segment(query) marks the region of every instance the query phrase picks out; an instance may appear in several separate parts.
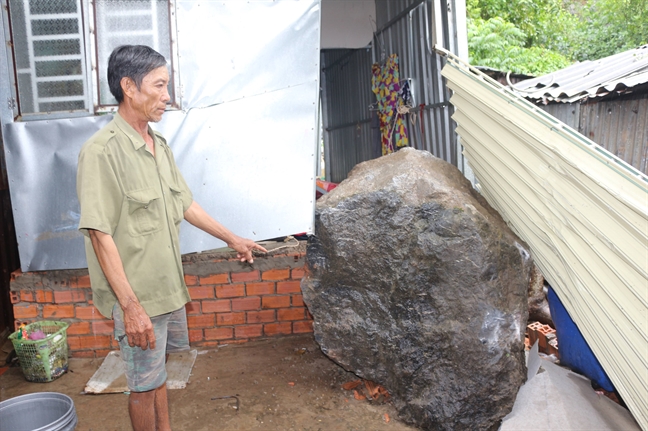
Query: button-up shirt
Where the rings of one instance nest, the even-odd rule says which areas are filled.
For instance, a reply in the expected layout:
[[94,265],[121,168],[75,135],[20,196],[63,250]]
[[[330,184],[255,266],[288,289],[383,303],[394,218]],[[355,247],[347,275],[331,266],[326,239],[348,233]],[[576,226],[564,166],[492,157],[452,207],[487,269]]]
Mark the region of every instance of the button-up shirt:
[[163,137],[149,128],[155,147],[155,156],[151,153],[142,137],[117,113],[113,120],[88,140],[84,145],[79,156],[77,176],[77,192],[81,209],[79,229],[85,234],[85,248],[93,294],[93,303],[105,317],[110,317],[116,298],[99,264],[87,230],[94,229],[112,236],[124,266],[125,273],[135,294],[149,316],[155,316],[176,310],[191,300],[184,281],[179,245],[179,228],[185,212],[193,201],[191,192],[178,169],[170,149]]

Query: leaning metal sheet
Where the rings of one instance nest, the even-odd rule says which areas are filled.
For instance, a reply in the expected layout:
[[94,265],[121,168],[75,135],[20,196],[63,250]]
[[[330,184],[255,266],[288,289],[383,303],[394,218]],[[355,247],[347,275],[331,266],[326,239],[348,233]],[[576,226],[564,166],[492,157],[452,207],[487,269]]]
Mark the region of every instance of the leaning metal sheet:
[[[167,137],[180,167],[198,202],[234,232],[258,240],[304,232],[313,232],[314,184],[319,64],[320,0],[237,2],[179,1],[177,5],[179,72],[183,92],[182,111],[168,111],[160,123],[151,125]],[[81,268],[86,266],[82,237],[77,230],[79,206],[74,188],[78,153],[84,141],[110,120],[108,116],[10,123],[3,114],[3,133],[22,271]],[[224,244],[185,224],[182,228],[181,243],[183,254],[219,247]]]

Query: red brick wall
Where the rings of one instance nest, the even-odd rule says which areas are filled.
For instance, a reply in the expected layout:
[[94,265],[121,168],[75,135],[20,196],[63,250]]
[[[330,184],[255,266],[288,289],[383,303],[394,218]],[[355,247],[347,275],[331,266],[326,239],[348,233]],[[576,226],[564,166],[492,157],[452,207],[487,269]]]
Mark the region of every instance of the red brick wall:
[[[300,287],[300,281],[304,274],[305,246],[302,242],[299,247],[270,253],[266,256],[256,257],[253,266],[241,263],[230,253],[205,253],[182,256],[186,281],[192,301],[186,305],[190,342],[193,347],[210,347],[222,344],[241,343],[252,339],[312,332],[312,317],[303,303]],[[103,357],[110,351],[118,348],[113,336],[113,321],[103,317],[93,305],[90,281],[86,270],[73,270],[23,273],[19,270],[11,275],[11,293],[16,327],[21,324],[41,320],[53,320],[64,321],[70,324],[67,333],[70,357]]]

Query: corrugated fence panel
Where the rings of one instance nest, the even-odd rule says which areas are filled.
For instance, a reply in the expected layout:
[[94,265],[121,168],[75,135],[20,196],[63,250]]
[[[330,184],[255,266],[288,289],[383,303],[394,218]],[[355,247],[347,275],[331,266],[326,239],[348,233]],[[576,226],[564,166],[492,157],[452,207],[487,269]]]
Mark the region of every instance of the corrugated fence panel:
[[[410,79],[414,107],[409,115],[408,128],[411,147],[429,151],[436,156],[456,165],[457,161],[456,146],[456,138],[453,131],[455,126],[451,119],[452,109],[448,102],[450,96],[441,76],[442,60],[432,52],[433,43],[432,38],[433,9],[432,2],[415,0],[376,0],[376,7],[379,29],[393,21],[393,24],[384,29],[374,40],[374,56],[379,60],[393,53],[398,54],[401,80]],[[447,8],[440,13],[444,37],[443,46],[455,47],[457,43],[450,35]],[[443,7],[450,7],[453,11],[454,2],[443,3]],[[402,12],[411,8],[411,10],[399,18]]]
[[373,42],[372,52],[365,49],[355,51],[343,50],[329,50],[322,53],[323,74],[322,78],[325,140],[328,147],[326,164],[327,178],[334,182],[341,182],[356,164],[381,155],[379,134],[371,126],[371,112],[368,105],[375,103],[376,99],[371,90],[371,66],[374,61],[379,62],[394,53],[398,54],[401,80],[410,80],[413,100],[410,112],[407,116],[408,133],[411,147],[425,150],[457,166],[455,125],[451,118],[453,108],[449,103],[450,95],[441,75],[442,59],[433,52],[432,23],[441,22],[444,41],[437,42],[456,50],[457,42],[448,19],[454,12],[454,1],[442,2],[439,20],[433,20],[433,2],[429,0],[376,0],[377,32]]
[[366,49],[352,51],[346,50],[325,51],[322,55],[323,74],[322,78],[325,139],[328,146],[329,159],[326,160],[327,179],[334,182],[341,182],[356,164],[374,158],[379,151],[379,142],[372,147],[371,114],[368,106],[376,100],[371,90],[371,53]]
[[544,105],[539,107],[550,114],[571,127],[575,130],[579,130],[580,112],[580,104],[552,104],[550,105]]
[[581,133],[644,173],[648,173],[648,95],[643,95],[643,97],[630,99],[624,98],[581,105],[580,128]]

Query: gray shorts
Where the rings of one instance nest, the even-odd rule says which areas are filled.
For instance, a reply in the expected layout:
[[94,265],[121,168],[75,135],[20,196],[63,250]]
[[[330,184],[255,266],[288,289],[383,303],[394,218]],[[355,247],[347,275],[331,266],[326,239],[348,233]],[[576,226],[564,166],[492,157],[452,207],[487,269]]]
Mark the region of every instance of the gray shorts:
[[[166,353],[189,350],[189,342],[185,306],[176,311],[151,318],[156,339],[156,348],[143,350],[139,347],[129,347],[128,337],[124,337],[119,343],[121,355],[125,365],[127,382],[130,392],[145,392],[158,388],[166,382],[167,376],[165,365]],[[113,307],[114,335],[116,339],[125,334],[123,319],[123,313],[118,303]]]

